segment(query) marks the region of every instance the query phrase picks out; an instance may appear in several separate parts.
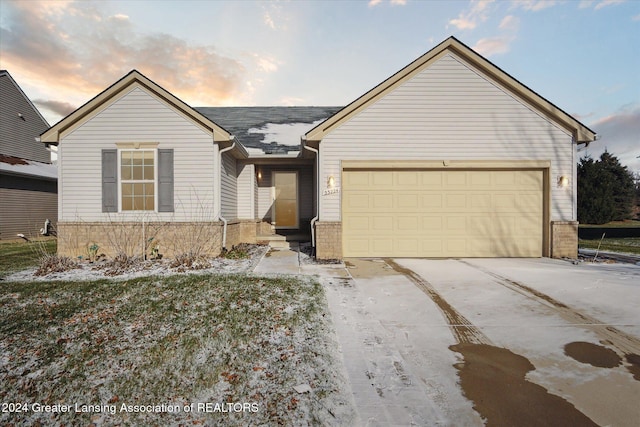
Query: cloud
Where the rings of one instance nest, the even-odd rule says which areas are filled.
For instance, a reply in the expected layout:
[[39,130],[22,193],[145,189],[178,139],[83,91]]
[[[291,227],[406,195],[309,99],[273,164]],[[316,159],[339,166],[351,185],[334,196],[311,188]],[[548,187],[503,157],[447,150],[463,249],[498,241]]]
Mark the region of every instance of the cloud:
[[520,23],[520,19],[512,15],[509,15],[504,17],[499,25],[499,29],[512,32],[517,32],[519,28]]
[[[103,11],[101,3],[77,2],[3,2],[3,12],[8,18],[0,29],[0,66],[9,70],[27,84],[41,88],[52,111],[64,112],[63,103],[84,103],[132,69],[138,69],[152,79],[192,105],[205,105],[236,104],[235,100],[243,96],[244,82],[248,66],[260,71],[274,72],[274,65],[266,62],[245,64],[234,58],[222,55],[211,45],[196,45],[171,35],[159,33],[140,33],[127,15],[119,14],[110,16]],[[56,100],[59,93],[67,94],[68,99]],[[58,107],[50,102],[59,102]]]
[[636,15],[632,17],[632,21],[636,22],[640,21],[640,14],[639,14],[637,15]]
[[515,39],[520,26],[520,21],[518,17],[511,15],[506,15],[501,21],[499,25],[499,29],[502,34],[498,36],[480,39],[473,47],[474,50],[484,56],[488,57],[497,54],[502,54],[508,52],[510,48],[510,45]]
[[596,142],[591,143],[587,151],[592,157],[597,157],[606,149],[611,153],[617,156],[623,165],[627,165],[632,170],[640,172],[640,159],[636,158],[640,155],[640,146],[638,138],[640,134],[640,104],[632,104],[620,108],[616,113],[600,119],[588,126],[598,133],[599,138]]
[[598,10],[604,7],[612,5],[620,4],[624,2],[624,0],[604,0],[600,2],[593,8],[596,10]]
[[268,73],[272,73],[277,71],[281,62],[271,57],[267,57],[261,56],[257,54],[252,54],[254,60],[258,68],[264,72]]
[[453,26],[460,30],[468,30],[473,29],[477,26],[478,20],[483,22],[487,20],[487,10],[489,6],[495,0],[471,0],[471,8],[465,12],[461,12],[457,18],[449,20],[448,24]]
[[514,0],[513,3],[516,6],[520,7],[525,10],[532,11],[539,11],[554,6],[558,3],[554,0]]
[[52,100],[36,99],[32,102],[39,108],[46,109],[62,117],[66,116],[75,110],[78,107],[69,103],[60,101]]
[[579,4],[579,8],[581,9],[590,8],[595,2],[594,10],[599,10],[603,8],[608,6],[613,5],[624,3],[625,0],[603,0],[596,3],[594,0],[582,0]]
[[509,45],[511,41],[509,38],[503,37],[494,37],[490,38],[484,38],[479,40],[473,47],[474,50],[483,56],[488,57],[497,54],[505,53],[509,51]]
[[[390,0],[389,3],[393,6],[405,6],[407,2],[406,0]],[[368,3],[368,7],[374,7],[382,3],[382,0],[370,0]]]

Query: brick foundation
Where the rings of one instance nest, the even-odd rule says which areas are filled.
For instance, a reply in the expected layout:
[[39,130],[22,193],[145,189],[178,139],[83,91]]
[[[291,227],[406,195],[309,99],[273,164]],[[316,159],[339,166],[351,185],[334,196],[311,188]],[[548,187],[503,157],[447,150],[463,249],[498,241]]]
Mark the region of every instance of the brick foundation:
[[321,259],[342,259],[342,243],[341,222],[316,222],[315,226],[316,228],[316,258]]
[[251,220],[241,220],[239,221],[229,222],[227,226],[226,247],[229,251],[234,246],[240,243],[245,243],[256,244],[256,237],[257,221]]
[[97,254],[104,254],[108,257],[113,257],[121,252],[131,256],[149,256],[156,244],[162,257],[172,257],[179,254],[193,251],[211,256],[218,256],[221,251],[223,224],[219,222],[147,222],[143,223],[121,222],[59,222],[57,226],[58,242],[58,254],[75,258],[80,256],[85,258],[89,256],[89,247],[96,243],[98,247]]
[[578,238],[578,222],[572,221],[556,221],[551,223],[551,254],[552,258],[577,258]]

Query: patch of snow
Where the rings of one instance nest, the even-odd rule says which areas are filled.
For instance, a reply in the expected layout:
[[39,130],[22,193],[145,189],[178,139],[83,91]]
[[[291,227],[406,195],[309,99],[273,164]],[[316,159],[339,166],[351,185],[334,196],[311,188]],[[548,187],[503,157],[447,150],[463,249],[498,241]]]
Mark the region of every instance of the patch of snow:
[[23,175],[27,175],[45,178],[50,178],[57,179],[58,172],[56,165],[27,160],[24,161],[28,164],[11,164],[3,162],[0,162],[0,171]]
[[248,134],[263,134],[264,136],[261,142],[267,144],[276,143],[280,145],[293,146],[299,146],[300,142],[301,136],[324,120],[324,119],[315,121],[312,123],[288,123],[282,124],[272,123],[268,123],[260,128],[252,128],[248,130]]
[[54,280],[65,281],[90,281],[103,279],[120,280],[124,281],[147,276],[168,276],[178,274],[205,274],[216,273],[220,274],[249,273],[268,249],[266,246],[256,246],[250,253],[248,258],[232,260],[220,257],[209,260],[210,266],[202,269],[191,269],[182,267],[170,268],[171,259],[156,260],[152,261],[148,260],[136,263],[123,274],[113,275],[108,275],[109,268],[105,268],[105,262],[97,262],[93,263],[85,262],[79,263],[79,268],[57,273],[53,273],[41,276],[34,275],[37,269],[33,268],[14,273],[4,278],[5,281],[28,282],[45,282]]

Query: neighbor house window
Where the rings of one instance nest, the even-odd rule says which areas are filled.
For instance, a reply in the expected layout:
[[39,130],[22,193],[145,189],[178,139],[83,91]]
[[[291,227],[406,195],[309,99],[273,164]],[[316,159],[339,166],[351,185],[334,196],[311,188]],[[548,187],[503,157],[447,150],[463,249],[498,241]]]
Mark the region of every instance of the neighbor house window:
[[134,149],[136,150],[120,150],[120,165],[121,207],[121,211],[155,211],[156,173],[155,150]]

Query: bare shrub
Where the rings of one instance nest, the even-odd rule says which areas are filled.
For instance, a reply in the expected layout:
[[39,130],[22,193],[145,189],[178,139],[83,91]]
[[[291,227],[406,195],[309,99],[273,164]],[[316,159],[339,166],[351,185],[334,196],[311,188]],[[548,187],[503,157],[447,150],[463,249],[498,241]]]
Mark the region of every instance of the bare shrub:
[[114,276],[123,274],[129,272],[133,270],[142,264],[143,260],[141,257],[134,256],[130,256],[124,253],[118,253],[115,257],[111,259],[106,261],[100,268],[105,270],[105,275],[110,276]]
[[190,253],[185,253],[175,256],[170,265],[171,268],[176,268],[182,271],[189,269],[195,270],[208,268],[212,265],[209,260],[206,256],[200,255],[194,252],[188,252]]
[[63,272],[74,269],[79,268],[78,263],[68,257],[64,256],[59,256],[56,254],[45,254],[40,259],[40,263],[38,268],[34,274],[36,276],[43,276],[48,274],[55,273]]

